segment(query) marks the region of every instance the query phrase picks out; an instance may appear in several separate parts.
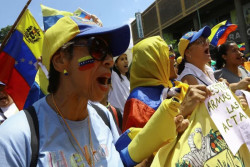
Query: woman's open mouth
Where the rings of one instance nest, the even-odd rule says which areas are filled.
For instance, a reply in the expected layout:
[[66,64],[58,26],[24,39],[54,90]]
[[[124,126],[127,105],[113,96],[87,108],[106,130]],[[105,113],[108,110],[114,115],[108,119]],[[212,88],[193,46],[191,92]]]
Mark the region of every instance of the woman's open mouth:
[[111,74],[105,74],[97,78],[97,81],[99,84],[100,89],[104,91],[108,91],[111,81]]

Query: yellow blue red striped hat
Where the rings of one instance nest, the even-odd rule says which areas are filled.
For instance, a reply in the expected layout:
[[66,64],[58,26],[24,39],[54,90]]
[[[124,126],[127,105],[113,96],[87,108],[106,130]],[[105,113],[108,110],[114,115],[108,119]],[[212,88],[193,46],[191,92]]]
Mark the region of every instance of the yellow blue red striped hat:
[[113,56],[118,56],[125,52],[129,46],[130,40],[130,30],[128,25],[124,25],[119,27],[101,27],[92,21],[75,16],[66,16],[56,21],[58,22],[51,27],[45,32],[42,53],[42,61],[45,66],[49,71],[50,60],[56,51],[64,44],[76,37],[92,36],[99,35],[104,35],[108,39],[111,52]]
[[179,52],[183,59],[184,57],[184,53],[190,43],[192,43],[197,40],[200,36],[202,36],[206,38],[211,34],[211,30],[209,26],[206,26],[204,27],[197,32],[198,31],[193,31],[187,32],[187,33],[183,35],[178,44],[178,48]]

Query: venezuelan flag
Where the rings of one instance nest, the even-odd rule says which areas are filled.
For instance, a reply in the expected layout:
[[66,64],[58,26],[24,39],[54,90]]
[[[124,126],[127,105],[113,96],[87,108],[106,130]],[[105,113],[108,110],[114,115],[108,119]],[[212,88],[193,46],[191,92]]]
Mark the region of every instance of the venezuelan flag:
[[35,81],[32,86],[30,90],[25,103],[24,108],[28,108],[30,106],[35,102],[42,98],[43,97],[48,94],[47,88],[48,86],[48,72],[45,66],[40,63],[39,64],[39,68],[35,77]]
[[45,6],[41,4],[42,13],[43,15],[44,29],[45,31],[52,26],[61,18],[65,16],[73,16],[73,13],[65,11],[61,11],[48,7]]
[[238,44],[238,46],[240,50],[240,51],[244,51],[246,48],[245,47],[245,43],[240,43],[242,44]]
[[47,7],[41,4],[42,13],[43,15],[44,29],[45,31],[52,26],[61,18],[65,16],[76,16],[89,20],[91,19],[91,14],[87,13],[87,12],[80,8],[79,8],[73,13],[70,12],[57,10],[49,7]]
[[17,25],[17,26],[0,55],[0,80],[6,84],[7,88],[6,90],[13,99],[15,103],[19,110],[23,109],[26,98],[33,83],[37,72],[35,65],[38,59],[41,55],[43,39],[43,32],[33,17],[28,9],[27,9],[21,18]]
[[80,8],[78,8],[74,13],[74,15],[82,18],[90,20],[91,19],[91,15],[82,9]]
[[230,24],[227,20],[225,21],[224,21],[218,24],[212,28],[211,33],[211,34],[208,39],[209,39],[212,45],[217,46],[223,44],[226,40],[229,34],[237,29],[238,26],[234,24]]

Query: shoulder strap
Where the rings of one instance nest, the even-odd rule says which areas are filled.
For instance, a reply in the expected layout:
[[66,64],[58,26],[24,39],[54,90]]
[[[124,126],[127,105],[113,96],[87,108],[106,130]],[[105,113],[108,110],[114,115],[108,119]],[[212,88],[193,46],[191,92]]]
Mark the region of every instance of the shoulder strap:
[[107,116],[101,108],[96,105],[92,103],[91,102],[92,107],[96,110],[98,114],[102,119],[104,122],[109,128],[111,131],[111,127],[110,122]]
[[208,86],[208,84],[204,82],[204,81],[192,74],[187,74],[182,77],[184,77],[190,75],[194,77],[198,80],[202,82],[204,85]]
[[36,167],[37,165],[38,160],[39,144],[39,130],[38,119],[36,113],[36,112],[33,106],[28,107],[30,108],[24,110],[24,112],[26,115],[29,125],[31,133],[31,144],[32,156],[31,158],[30,167]]
[[[122,128],[122,120],[123,120],[121,112],[118,108],[111,106],[113,111],[117,112],[116,113],[116,116],[118,121],[118,125],[121,130]],[[113,110],[113,109],[114,109],[115,110]]]
[[114,119],[114,120],[117,124],[119,127],[119,122],[117,113],[116,108],[115,108],[111,105],[109,105],[109,109]]

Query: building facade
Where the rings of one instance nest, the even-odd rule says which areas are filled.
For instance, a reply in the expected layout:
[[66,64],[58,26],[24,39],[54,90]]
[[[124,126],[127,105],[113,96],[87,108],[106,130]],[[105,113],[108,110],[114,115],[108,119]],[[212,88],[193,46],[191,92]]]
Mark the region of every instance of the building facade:
[[[249,0],[157,0],[152,4],[143,12],[141,14],[144,36],[144,38],[156,35],[160,35],[161,36],[168,41],[169,40],[179,40],[183,34],[189,31],[194,30],[192,31],[198,30],[204,26],[208,24],[211,28],[215,25],[225,20],[228,20],[232,23],[238,25],[238,29],[230,34],[227,38],[238,42],[236,43],[241,43],[246,38],[249,45],[250,37],[250,4]],[[134,20],[131,24],[132,35],[134,44],[138,43],[143,38],[139,38],[138,35],[136,20]],[[241,34],[239,27],[243,24],[245,29],[243,29],[245,35],[242,39]],[[239,19],[239,16],[245,17],[243,19]],[[236,8],[236,5],[240,6],[240,9]],[[243,20],[244,24],[239,21]]]

